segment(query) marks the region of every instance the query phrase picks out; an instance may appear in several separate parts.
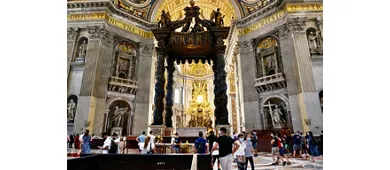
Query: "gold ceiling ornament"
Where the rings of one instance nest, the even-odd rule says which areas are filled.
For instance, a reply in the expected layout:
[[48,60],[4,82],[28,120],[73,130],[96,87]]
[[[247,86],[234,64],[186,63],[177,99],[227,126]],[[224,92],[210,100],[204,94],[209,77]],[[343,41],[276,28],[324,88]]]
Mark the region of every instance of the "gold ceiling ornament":
[[122,42],[118,44],[118,49],[119,49],[123,52],[134,55],[136,54],[136,51],[133,47],[133,46],[126,42]]
[[265,49],[267,49],[271,47],[276,46],[276,40],[274,38],[270,37],[267,38],[263,40],[258,44],[258,48]]
[[[213,73],[212,69],[210,65],[206,63],[205,64],[199,63],[194,63],[194,62],[190,64],[189,65],[187,68],[186,73],[192,76],[201,77],[208,75],[213,74]],[[184,67],[184,65],[182,66],[183,67]]]
[[[235,10],[233,6],[229,0],[199,0],[195,1],[181,0],[165,0],[159,7],[157,10],[156,16],[152,22],[158,22],[162,13],[163,9],[165,12],[169,11],[171,16],[171,20],[173,21],[181,19],[183,15],[182,13],[183,9],[189,5],[190,3],[194,3],[199,7],[202,9],[202,13],[201,17],[207,16],[205,17],[211,16],[212,12],[216,9],[219,8],[221,12],[225,15],[224,20],[224,24],[225,26],[229,26],[232,22],[232,18],[237,20],[237,17],[235,13]],[[209,18],[204,18],[207,19],[211,19]]]

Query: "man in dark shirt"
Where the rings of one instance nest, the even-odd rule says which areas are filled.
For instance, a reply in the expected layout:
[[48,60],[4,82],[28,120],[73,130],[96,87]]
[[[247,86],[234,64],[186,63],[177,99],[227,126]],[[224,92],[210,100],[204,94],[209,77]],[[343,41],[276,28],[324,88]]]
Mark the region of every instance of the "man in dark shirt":
[[[211,151],[211,152],[215,150],[219,147],[219,158],[223,170],[231,170],[232,168],[233,158],[233,154],[239,149],[240,145],[239,141],[232,141],[234,140],[225,133],[227,133],[227,129],[223,127],[219,129],[221,134],[217,139],[216,142]],[[233,146],[234,143],[234,148]]]
[[297,150],[299,153],[299,155],[302,155],[302,139],[299,131],[297,131],[297,132],[293,137],[293,157],[295,157]]
[[206,139],[204,139],[203,134],[203,133],[201,130],[199,133],[199,138],[195,140],[193,147],[193,152],[196,153],[204,153],[208,152],[208,147]]
[[209,151],[211,151],[213,144],[216,140],[217,139],[216,136],[215,136],[213,131],[208,132],[211,134],[206,138],[208,142],[209,146]]

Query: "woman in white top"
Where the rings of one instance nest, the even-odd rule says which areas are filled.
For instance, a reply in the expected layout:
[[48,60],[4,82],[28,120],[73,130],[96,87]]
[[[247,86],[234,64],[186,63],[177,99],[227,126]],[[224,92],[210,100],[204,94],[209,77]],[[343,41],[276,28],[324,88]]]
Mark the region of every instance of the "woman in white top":
[[246,165],[246,161],[245,152],[246,145],[244,141],[244,134],[239,134],[238,137],[240,143],[240,147],[239,148],[234,154],[237,159],[237,164],[238,170],[245,170]]
[[[216,147],[218,148],[211,153],[212,155],[212,166],[213,168],[216,161],[217,159],[218,161],[217,160],[218,163],[218,170],[222,170],[220,168],[220,162],[218,157],[219,153],[219,147]],[[216,142],[213,142],[213,146],[214,146]]]
[[154,142],[153,144],[150,139],[151,139],[150,136],[147,136],[144,143],[140,143],[141,154],[149,154],[156,153]]

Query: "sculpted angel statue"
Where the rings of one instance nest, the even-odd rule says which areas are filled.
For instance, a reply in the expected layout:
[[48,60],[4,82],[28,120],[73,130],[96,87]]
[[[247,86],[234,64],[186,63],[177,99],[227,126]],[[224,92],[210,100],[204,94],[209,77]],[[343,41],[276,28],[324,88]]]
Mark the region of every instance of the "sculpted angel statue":
[[120,127],[121,120],[123,115],[128,109],[127,107],[125,108],[120,108],[117,106],[116,105],[115,110],[113,114],[112,121],[113,119],[113,127]]
[[223,19],[225,16],[224,14],[223,17],[221,11],[220,13],[220,8],[217,8],[217,11],[215,11],[213,10],[210,17],[211,22],[214,18],[214,22],[215,22],[217,26],[222,27],[224,24]]
[[160,28],[164,28],[168,26],[167,25],[171,22],[171,17],[169,13],[170,12],[165,12],[163,9],[162,12],[160,20],[158,23],[158,24]]

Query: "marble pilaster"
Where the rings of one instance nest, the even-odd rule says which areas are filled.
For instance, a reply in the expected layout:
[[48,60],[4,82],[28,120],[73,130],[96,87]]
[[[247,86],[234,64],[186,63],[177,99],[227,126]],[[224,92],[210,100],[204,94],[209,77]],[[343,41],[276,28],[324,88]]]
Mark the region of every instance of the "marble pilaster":
[[316,92],[315,84],[312,67],[312,64],[305,30],[306,26],[306,18],[294,18],[292,19],[288,19],[286,24],[280,28],[279,34],[281,41],[280,45],[281,45],[283,60],[285,66],[285,70],[291,110],[291,114],[294,130],[307,131],[311,130],[313,133],[318,134],[322,128],[322,116],[320,104],[318,96]]
[[[91,132],[97,134],[101,133],[101,130],[104,123],[103,121],[105,104],[105,100],[107,93],[107,89],[109,74],[111,63],[110,61],[113,54],[114,42],[114,35],[109,32],[103,28],[93,27],[92,29],[88,28],[89,37],[85,61],[84,71],[82,81],[81,83],[80,98],[79,102],[81,102],[80,108],[76,108],[81,111],[76,113],[84,116],[77,121],[81,121],[79,126],[83,126],[88,128]],[[83,101],[85,99],[88,101]]]
[[252,40],[245,41],[238,41],[239,52],[238,59],[240,67],[240,73],[241,77],[239,77],[241,84],[243,103],[245,119],[245,130],[250,131],[255,129],[258,130],[262,130],[263,128],[259,112],[259,100],[257,91],[254,86],[255,74],[256,73],[255,66],[255,53]]
[[150,87],[152,82],[151,76],[152,72],[152,60],[154,45],[153,43],[148,44],[140,43],[140,55],[138,65],[137,74],[138,88],[137,93],[135,99],[135,112],[133,118],[132,130],[131,131],[134,135],[144,131],[148,128],[148,122],[150,110],[151,101],[150,96],[152,92]]

